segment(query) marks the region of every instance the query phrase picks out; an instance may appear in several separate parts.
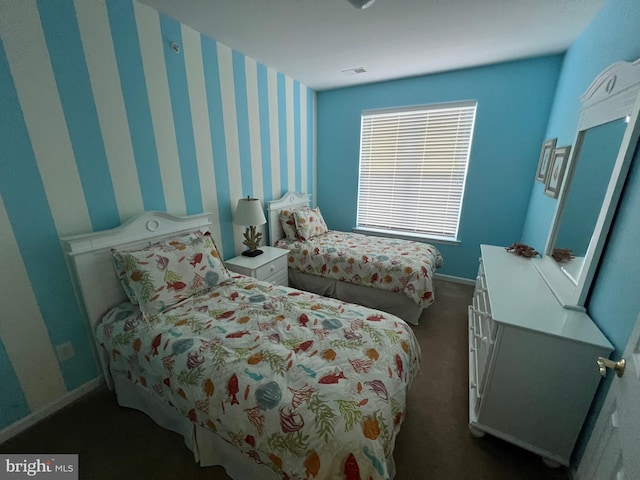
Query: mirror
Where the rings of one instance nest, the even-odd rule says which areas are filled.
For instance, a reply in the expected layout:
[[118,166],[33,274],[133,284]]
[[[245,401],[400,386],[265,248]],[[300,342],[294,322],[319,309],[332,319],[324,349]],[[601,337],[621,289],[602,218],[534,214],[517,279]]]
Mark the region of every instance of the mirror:
[[597,77],[581,99],[582,107],[577,136],[559,197],[544,254],[535,264],[540,273],[559,301],[566,308],[584,310],[584,305],[617,205],[638,138],[640,127],[638,120],[640,105],[640,60],[633,63],[618,62],[610,66]]
[[565,189],[566,201],[559,219],[559,227],[552,251],[558,249],[572,252],[570,258],[558,262],[560,267],[573,283],[577,285],[578,280],[605,196],[609,181],[611,177],[627,124],[624,118],[581,131],[577,139],[575,165],[571,181]]

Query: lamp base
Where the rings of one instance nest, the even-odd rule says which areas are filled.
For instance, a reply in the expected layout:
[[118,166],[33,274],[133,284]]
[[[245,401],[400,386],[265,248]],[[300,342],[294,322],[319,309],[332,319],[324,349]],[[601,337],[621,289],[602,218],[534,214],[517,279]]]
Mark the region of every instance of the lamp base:
[[263,253],[263,251],[258,249],[254,250],[247,250],[242,252],[242,255],[245,256],[250,257],[254,257],[259,255]]

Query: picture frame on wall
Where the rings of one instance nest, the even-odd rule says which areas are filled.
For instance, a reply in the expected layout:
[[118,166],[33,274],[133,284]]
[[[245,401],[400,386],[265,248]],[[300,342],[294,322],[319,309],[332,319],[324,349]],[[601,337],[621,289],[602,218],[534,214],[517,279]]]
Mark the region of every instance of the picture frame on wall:
[[557,139],[555,138],[553,139],[549,139],[544,142],[541,149],[540,156],[535,179],[541,183],[545,183],[547,174],[549,170],[549,166],[552,153],[556,146]]
[[545,181],[545,185],[544,194],[556,199],[559,194],[571,148],[570,145],[558,148],[554,148],[551,154],[547,173]]

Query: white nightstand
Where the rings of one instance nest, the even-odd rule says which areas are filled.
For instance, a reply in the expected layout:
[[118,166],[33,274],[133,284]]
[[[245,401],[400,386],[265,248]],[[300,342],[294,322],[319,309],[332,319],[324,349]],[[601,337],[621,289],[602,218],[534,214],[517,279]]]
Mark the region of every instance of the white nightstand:
[[225,261],[227,268],[234,272],[253,277],[259,280],[267,281],[288,287],[288,250],[267,246],[259,247],[264,253],[255,257],[249,257],[241,255]]

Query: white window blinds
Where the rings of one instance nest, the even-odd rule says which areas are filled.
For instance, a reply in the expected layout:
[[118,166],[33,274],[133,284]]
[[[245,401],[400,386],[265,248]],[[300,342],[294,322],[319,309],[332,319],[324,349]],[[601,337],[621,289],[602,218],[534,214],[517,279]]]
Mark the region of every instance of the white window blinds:
[[361,138],[357,222],[358,228],[410,234],[456,241],[475,118],[476,102],[459,102],[451,104],[442,104],[401,109],[370,111],[363,112],[361,120]]

